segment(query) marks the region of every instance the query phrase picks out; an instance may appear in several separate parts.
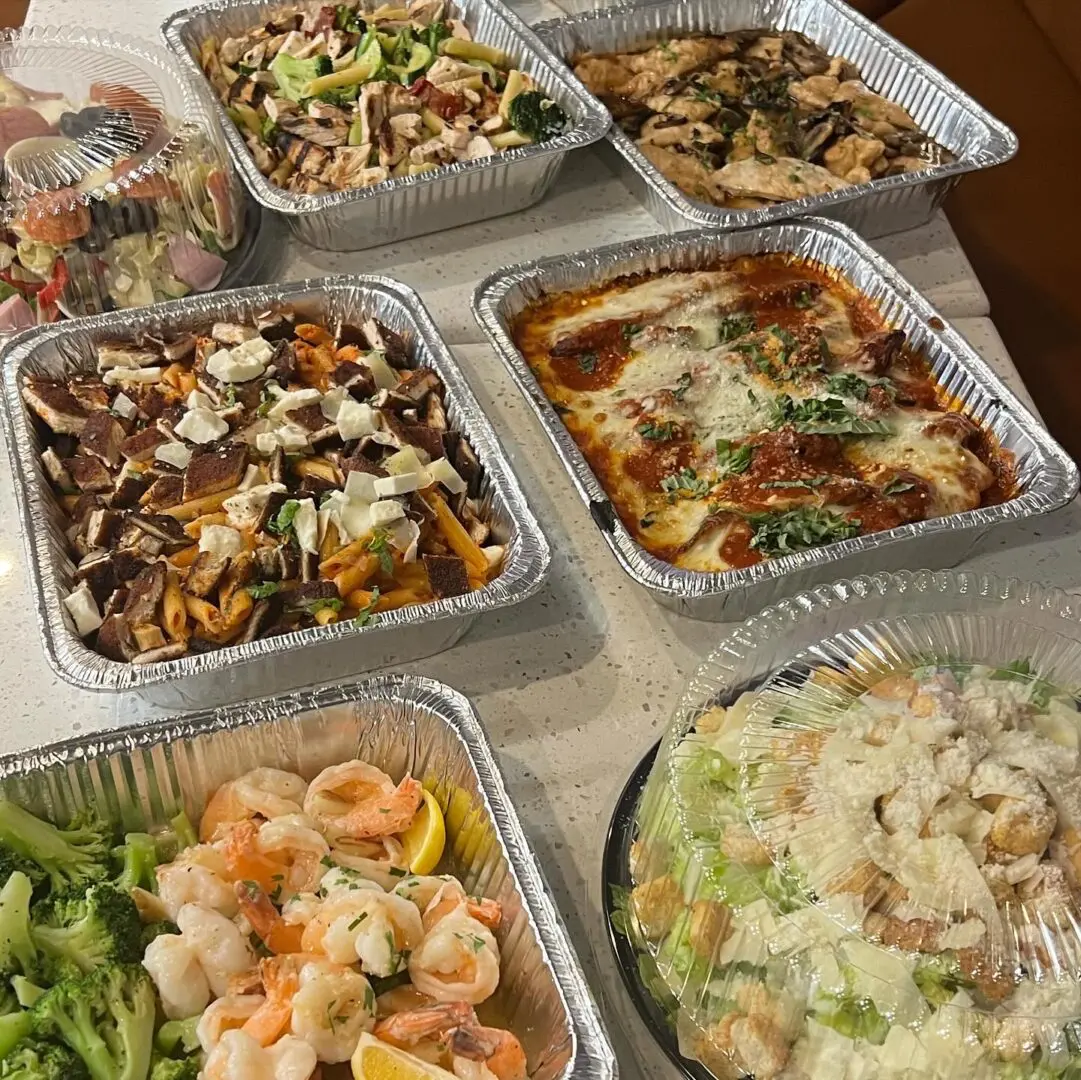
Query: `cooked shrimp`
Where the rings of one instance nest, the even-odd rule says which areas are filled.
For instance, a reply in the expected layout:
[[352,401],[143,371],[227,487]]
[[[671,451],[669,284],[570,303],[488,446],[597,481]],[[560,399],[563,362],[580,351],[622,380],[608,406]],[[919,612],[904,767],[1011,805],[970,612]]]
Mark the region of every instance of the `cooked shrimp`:
[[430,996],[421,992],[410,984],[405,984],[386,991],[377,998],[377,1016],[383,1018],[391,1016],[397,1013],[414,1011],[437,1003]]
[[444,886],[457,881],[451,875],[431,876],[411,875],[400,880],[390,891],[411,901],[416,904],[419,910],[423,913]]
[[471,1006],[461,1001],[433,1005],[388,1017],[377,1023],[374,1033],[380,1039],[423,1058],[449,1067],[464,1080],[485,1080],[487,1069],[500,1080],[523,1080],[527,1074],[525,1054],[518,1039],[508,1031],[480,1026]]
[[361,890],[369,890],[381,893],[386,891],[379,883],[366,878],[359,872],[346,867],[335,866],[325,872],[321,881],[319,890],[326,899],[336,898],[344,894]]
[[266,999],[260,994],[228,995],[219,998],[210,1004],[200,1017],[196,1030],[197,1037],[204,1052],[209,1054],[222,1040],[225,1034],[232,1030],[241,1029],[250,1017],[261,1007]]
[[240,910],[251,926],[253,931],[271,951],[277,954],[297,953],[302,951],[301,939],[303,934],[303,923],[289,923],[274,906],[267,895],[255,882],[241,881],[235,887]]
[[264,1048],[248,1034],[239,1029],[226,1032],[210,1053],[200,1075],[205,1080],[307,1080],[317,1069],[317,1055],[303,1040],[287,1035],[270,1047]]
[[449,1046],[453,1071],[462,1080],[486,1080],[485,1069],[499,1080],[524,1080],[527,1076],[527,1063],[525,1053],[519,1040],[509,1030],[477,1026],[456,1029],[451,1035]]
[[340,836],[331,852],[331,860],[339,866],[345,868],[378,885],[386,891],[392,890],[408,872],[407,862],[401,845],[389,837],[377,843],[370,841],[352,841]]
[[292,1000],[291,1032],[304,1040],[315,1050],[319,1061],[334,1063],[348,1060],[355,1049],[361,1032],[371,1031],[374,1024],[375,995],[367,979],[350,967],[326,961],[313,961],[305,964],[300,972],[299,988]]
[[264,992],[264,1001],[243,1025],[243,1030],[263,1046],[269,1046],[281,1037],[289,1026],[292,1015],[293,999],[299,988],[299,968],[296,958],[291,956],[283,956],[261,959],[259,969]]
[[359,760],[328,767],[311,782],[304,801],[304,811],[317,821],[334,844],[339,837],[369,839],[392,835],[404,831],[412,821],[423,798],[423,790],[419,782],[407,776],[396,787],[388,775],[373,766]]
[[416,988],[441,1002],[464,1001],[474,1006],[487,999],[496,990],[499,980],[499,952],[494,936],[486,926],[470,916],[464,908],[459,908],[439,921],[409,957],[409,974]]
[[228,990],[229,977],[249,970],[255,966],[255,956],[248,942],[236,925],[220,913],[197,904],[186,904],[179,910],[176,922],[185,941],[194,952],[215,996],[223,996]]
[[423,924],[426,932],[431,930],[443,919],[452,913],[464,907],[469,916],[491,929],[498,929],[502,918],[501,905],[496,901],[483,898],[473,898],[468,896],[459,882],[452,877],[440,889],[424,911]]
[[310,892],[318,888],[325,872],[321,861],[329,855],[329,846],[312,819],[302,814],[290,814],[268,820],[259,827],[258,846],[261,852],[272,859],[282,861],[289,867],[287,881],[291,892]]
[[165,1016],[171,1020],[181,1020],[198,1015],[205,1010],[210,999],[210,987],[194,952],[181,935],[163,934],[152,940],[145,948],[142,963],[157,988]]
[[209,801],[200,821],[200,839],[206,842],[216,839],[223,828],[258,816],[269,819],[300,812],[307,786],[301,777],[289,772],[271,768],[258,768],[220,786]]
[[156,868],[159,898],[170,920],[175,921],[179,911],[186,903],[198,903],[231,918],[237,911],[237,902],[231,885],[227,879],[229,869],[220,851],[209,845],[202,844],[183,850],[174,861]]
[[302,940],[304,951],[322,953],[335,962],[345,964],[354,963],[359,959],[365,973],[383,977],[390,976],[404,969],[408,955],[422,941],[423,929],[419,913],[413,904],[403,898],[367,889],[360,889],[354,892],[346,892],[327,900],[303,933]]
[[228,879],[234,882],[245,881],[257,882],[268,894],[280,894],[286,881],[288,867],[286,863],[263,852],[259,846],[259,825],[252,819],[232,825],[219,832],[217,844],[223,854]]

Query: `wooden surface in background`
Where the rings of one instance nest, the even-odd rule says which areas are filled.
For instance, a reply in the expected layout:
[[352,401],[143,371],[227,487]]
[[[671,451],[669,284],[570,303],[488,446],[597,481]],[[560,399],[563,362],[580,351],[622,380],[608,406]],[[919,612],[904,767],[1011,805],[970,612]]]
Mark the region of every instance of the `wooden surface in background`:
[[0,27],[22,26],[27,9],[29,0],[0,0]]

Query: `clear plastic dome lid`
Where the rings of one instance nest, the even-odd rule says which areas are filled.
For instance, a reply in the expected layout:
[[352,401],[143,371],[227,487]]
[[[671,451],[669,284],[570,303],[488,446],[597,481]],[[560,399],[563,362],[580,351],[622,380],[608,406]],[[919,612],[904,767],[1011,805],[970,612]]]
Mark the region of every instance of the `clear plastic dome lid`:
[[617,899],[622,922],[640,957],[638,976],[671,1022],[682,1052],[722,1079],[752,1075],[757,1080],[817,1080],[821,1077],[1011,1080],[1081,1076],[1081,772],[1078,768],[1081,631],[1077,606],[1053,591],[965,575],[922,573],[842,582],[784,602],[735,630],[698,673],[673,719],[638,807],[627,894]]
[[0,333],[60,318],[148,304],[218,287],[240,251],[245,227],[245,204],[218,130],[202,97],[176,74],[164,52],[133,39],[70,28],[29,28],[0,33],[0,180],[5,234],[0,245]]

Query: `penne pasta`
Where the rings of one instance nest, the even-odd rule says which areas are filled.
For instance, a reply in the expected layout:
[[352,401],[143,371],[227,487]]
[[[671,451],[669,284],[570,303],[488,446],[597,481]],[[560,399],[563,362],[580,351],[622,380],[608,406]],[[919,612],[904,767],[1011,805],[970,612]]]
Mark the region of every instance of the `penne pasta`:
[[224,622],[220,610],[205,600],[184,593],[184,602],[189,616],[195,620],[208,635],[221,633],[224,628]]
[[379,559],[371,554],[367,554],[345,568],[332,579],[337,587],[340,595],[344,596],[362,587],[375,573],[379,568]]
[[171,570],[167,576],[162,605],[162,622],[164,630],[172,641],[185,640],[190,634],[188,627],[188,614],[183,595],[181,591],[176,572]]
[[235,487],[224,491],[192,500],[163,510],[162,513],[181,521],[190,522],[201,516],[219,511],[226,499],[238,493]]
[[226,513],[219,511],[202,515],[184,526],[184,531],[191,537],[196,540],[200,538],[204,528],[210,525],[226,525],[228,521]]

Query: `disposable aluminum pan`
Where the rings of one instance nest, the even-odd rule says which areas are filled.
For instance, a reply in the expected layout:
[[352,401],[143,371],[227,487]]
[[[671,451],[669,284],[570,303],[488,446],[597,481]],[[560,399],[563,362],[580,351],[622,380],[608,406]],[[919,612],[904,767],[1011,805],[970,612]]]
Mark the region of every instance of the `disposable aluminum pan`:
[[[359,250],[522,210],[540,200],[554,181],[569,151],[599,141],[609,129],[610,116],[539,40],[522,20],[498,0],[454,0],[447,7],[469,27],[476,39],[502,50],[564,109],[573,124],[570,131],[542,144],[509,150],[483,159],[452,164],[430,173],[392,179],[373,187],[318,195],[294,194],[273,186],[259,171],[241,135],[215,94],[214,98],[233,162],[254,198],[264,207],[284,216],[297,238],[320,249]],[[237,36],[281,11],[282,3],[241,0],[215,0],[206,4],[180,11],[162,23],[162,37],[189,77],[206,83],[198,61],[199,44],[207,38]]]
[[[408,286],[380,276],[311,279],[290,285],[262,286],[175,301],[133,314],[118,312],[34,329],[14,339],[2,355],[6,434],[34,596],[48,662],[60,676],[77,686],[98,691],[153,691],[149,696],[168,707],[226,703],[424,657],[448,648],[462,636],[479,614],[520,602],[540,588],[550,565],[550,549],[491,427],[418,296]],[[503,571],[489,585],[465,595],[383,613],[371,624],[363,627],[352,621],[311,628],[161,663],[138,665],[116,662],[94,652],[77,635],[60,601],[70,590],[74,567],[66,551],[62,513],[40,466],[41,432],[19,396],[24,374],[58,375],[94,369],[94,343],[140,332],[162,335],[218,320],[243,321],[274,305],[286,305],[318,319],[374,317],[405,337],[413,363],[433,367],[444,383],[448,421],[468,439],[482,465],[481,504],[497,542],[508,545]]]
[[[955,329],[948,328],[925,299],[847,226],[812,218],[730,232],[707,230],[641,239],[564,256],[546,258],[497,272],[479,284],[472,301],[475,317],[532,406],[602,534],[626,572],[664,606],[692,617],[716,621],[741,620],[769,603],[822,581],[869,571],[956,564],[990,526],[1045,513],[1065,505],[1079,490],[1078,467]],[[905,331],[910,344],[925,355],[937,380],[948,393],[953,407],[966,415],[1015,458],[1019,494],[1008,502],[866,535],[766,561],[747,568],[708,573],[678,569],[646,552],[624,527],[603,488],[511,338],[509,326],[515,316],[542,295],[598,286],[628,274],[694,269],[733,255],[790,252],[838,271],[876,305],[888,323]]]
[[843,221],[864,235],[877,236],[925,224],[964,174],[1006,162],[1017,152],[1017,136],[933,67],[840,0],[654,0],[644,3],[615,6],[541,23],[534,29],[543,42],[566,61],[584,51],[607,52],[637,47],[672,35],[699,32],[715,33],[760,27],[799,31],[832,54],[843,56],[859,68],[866,85],[906,108],[921,128],[957,156],[956,162],[759,209],[725,209],[691,199],[661,174],[616,123],[608,134],[613,167],[654,218],[671,231],[697,226],[736,228],[762,224],[812,213]]
[[439,870],[457,875],[468,892],[499,900],[505,916],[497,935],[501,956],[501,982],[492,1003],[501,1018],[523,1043],[532,1080],[613,1080],[614,1056],[577,960],[508,794],[478,717],[468,699],[440,683],[419,677],[384,675],[344,687],[175,717],[149,725],[123,728],[0,757],[0,793],[45,818],[63,823],[78,809],[91,806],[126,830],[158,830],[182,809],[196,821],[219,784],[255,767],[268,766],[295,771],[309,780],[324,767],[359,756],[398,778],[410,772],[438,797],[446,817],[448,846]]

